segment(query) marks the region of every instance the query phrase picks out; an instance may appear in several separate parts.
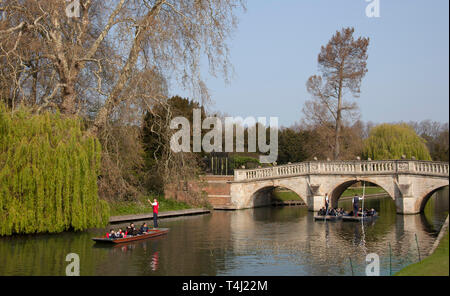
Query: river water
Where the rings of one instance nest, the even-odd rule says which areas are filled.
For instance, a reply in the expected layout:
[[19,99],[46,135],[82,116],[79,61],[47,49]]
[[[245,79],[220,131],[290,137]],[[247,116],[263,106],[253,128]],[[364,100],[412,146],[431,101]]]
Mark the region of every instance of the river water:
[[[366,255],[374,252],[380,257],[381,275],[389,275],[414,262],[428,253],[448,213],[449,192],[447,187],[434,195],[427,204],[424,215],[396,215],[394,202],[388,196],[365,200],[367,207],[377,209],[381,216],[373,223],[343,222],[315,222],[312,213],[303,207],[271,207],[234,211],[216,211],[211,214],[164,219],[160,219],[160,227],[170,227],[170,233],[162,237],[116,246],[97,246],[90,237],[103,235],[110,227],[117,228],[124,225],[116,224],[103,229],[94,229],[84,232],[74,233],[70,232],[52,235],[35,235],[4,237],[0,238],[0,275],[64,275],[68,264],[65,260],[68,253],[77,253],[80,258],[80,275],[245,275],[249,276],[268,275],[365,275]],[[341,200],[339,206],[350,208],[351,200]]]

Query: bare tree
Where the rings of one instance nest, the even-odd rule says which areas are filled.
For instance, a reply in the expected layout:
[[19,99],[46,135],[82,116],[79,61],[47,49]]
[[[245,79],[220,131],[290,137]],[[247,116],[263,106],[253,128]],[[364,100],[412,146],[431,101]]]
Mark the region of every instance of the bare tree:
[[103,101],[90,131],[96,133],[103,126],[119,104],[130,98],[125,91],[134,74],[149,69],[156,69],[166,78],[176,78],[187,88],[191,89],[202,100],[208,100],[209,96],[201,77],[199,67],[202,54],[207,56],[212,75],[220,72],[226,76],[229,72],[228,50],[226,42],[236,24],[235,9],[244,6],[241,0],[105,0],[80,0],[80,17],[69,18],[66,14],[66,2],[58,0],[28,1],[11,0],[0,1],[0,59],[10,70],[4,75],[5,79],[14,78],[13,89],[20,91],[24,100],[31,93],[38,95],[37,87],[33,88],[39,77],[49,80],[47,84],[41,87],[39,103],[56,106],[63,114],[77,114],[84,107],[82,103],[91,100],[94,92],[96,100]]
[[[153,112],[156,106],[162,106],[169,114],[158,122],[161,137],[168,137],[170,133],[167,120],[171,114],[166,102],[170,81],[178,81],[187,89],[192,91],[194,98],[206,103],[209,99],[208,91],[200,73],[200,60],[206,55],[211,75],[221,74],[227,79],[231,69],[227,41],[237,23],[235,11],[240,8],[245,9],[244,0],[80,0],[80,17],[69,17],[66,12],[68,2],[59,0],[0,0],[0,99],[6,101],[12,109],[19,104],[27,104],[35,107],[37,112],[47,108],[58,110],[66,116],[81,115],[89,120],[89,132],[99,137],[103,147],[103,180],[109,179],[103,189],[115,184],[127,191],[140,180],[133,180],[132,170],[139,167],[141,155],[136,127],[141,125],[143,116],[147,112]],[[181,156],[172,154],[171,149],[165,149],[166,155],[159,160],[167,176],[171,176],[168,170],[183,172],[180,167],[189,167]],[[192,175],[184,172],[184,176]]]
[[344,100],[345,95],[349,92],[355,97],[359,97],[361,82],[367,71],[366,62],[368,57],[367,52],[369,42],[369,38],[364,38],[360,37],[355,40],[353,36],[354,28],[346,28],[336,32],[326,46],[321,46],[321,51],[318,56],[319,70],[322,75],[314,75],[309,78],[306,84],[307,90],[311,95],[313,99],[306,102],[303,111],[306,116],[306,121],[312,122],[330,128],[331,123],[333,127],[333,155],[334,159],[339,159],[340,155],[340,143],[341,131],[343,124],[343,116],[357,117],[357,103]]

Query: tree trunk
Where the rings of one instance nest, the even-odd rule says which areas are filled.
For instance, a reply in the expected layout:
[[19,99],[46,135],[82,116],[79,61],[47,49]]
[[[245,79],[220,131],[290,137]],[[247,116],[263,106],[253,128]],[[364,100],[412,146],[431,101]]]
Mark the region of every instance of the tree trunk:
[[97,135],[100,129],[105,126],[109,115],[113,108],[125,99],[119,97],[132,73],[132,71],[138,59],[141,48],[141,44],[145,36],[145,31],[150,24],[153,17],[158,14],[161,7],[166,1],[158,0],[143,20],[141,25],[137,26],[133,43],[127,61],[120,74],[117,82],[109,96],[99,111],[94,121],[94,123],[88,131],[91,134]]
[[[339,137],[341,129],[341,110],[339,109],[338,108],[336,120],[335,137],[335,143],[334,156],[334,160],[338,160],[339,158],[340,150],[340,146]],[[341,102],[337,103],[340,104],[340,103]]]
[[341,128],[341,122],[342,96],[342,87],[343,81],[342,74],[343,68],[341,65],[340,76],[339,86],[338,95],[338,104],[336,114],[335,138],[334,161],[339,159],[340,149],[340,143],[339,139]]
[[76,95],[75,88],[74,84],[75,84],[74,80],[69,80],[71,81],[66,82],[64,87],[62,89],[62,101],[60,107],[61,113],[69,115],[72,115],[76,113]]

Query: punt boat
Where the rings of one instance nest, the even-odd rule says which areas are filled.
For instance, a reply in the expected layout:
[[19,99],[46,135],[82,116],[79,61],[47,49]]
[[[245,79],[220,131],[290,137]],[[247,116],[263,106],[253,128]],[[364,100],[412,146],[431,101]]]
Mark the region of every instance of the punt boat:
[[370,221],[374,220],[379,217],[377,212],[375,215],[371,216],[367,216],[363,217],[359,216],[358,217],[352,216],[344,216],[342,217],[343,221],[352,222]]
[[317,221],[334,221],[341,220],[342,218],[342,216],[333,216],[329,215],[325,216],[316,215],[315,217],[314,215],[314,220]]
[[154,229],[150,229],[147,233],[138,235],[127,235],[126,237],[122,238],[116,238],[114,239],[102,237],[97,237],[91,239],[97,243],[108,244],[117,244],[124,243],[141,240],[145,239],[159,236],[167,234],[169,232],[169,228],[152,228]]

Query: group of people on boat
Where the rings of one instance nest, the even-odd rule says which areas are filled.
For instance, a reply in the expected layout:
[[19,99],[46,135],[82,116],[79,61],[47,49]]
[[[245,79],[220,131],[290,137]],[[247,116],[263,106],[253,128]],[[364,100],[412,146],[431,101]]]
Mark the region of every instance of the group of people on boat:
[[353,211],[348,212],[346,211],[342,208],[329,208],[328,210],[324,207],[322,207],[318,212],[319,217],[320,216],[353,216],[362,217],[362,216],[366,217],[375,216],[377,213],[375,209],[367,209],[367,208],[363,211],[362,212],[362,208],[359,208],[355,216],[355,212]]
[[[137,230],[133,222],[127,227],[125,232],[124,233],[120,227],[117,232],[110,228],[110,232],[106,234],[106,237],[111,239],[124,238],[128,236],[131,236],[144,234],[148,233],[149,229],[147,225],[147,223],[143,223],[141,227]],[[151,204],[153,211],[153,218],[154,228],[158,228],[158,214],[159,204],[156,198],[154,201],[146,200]]]
[[[369,209],[365,208],[363,212],[362,208],[359,208],[358,212],[357,212],[356,216],[361,217],[369,217],[377,215],[377,214],[376,210],[372,208],[373,209]],[[349,214],[353,214],[353,210],[352,212]]]
[[106,234],[106,237],[111,239],[124,238],[129,237],[127,236],[132,236],[145,234],[149,232],[149,228],[147,224],[147,223],[144,222],[138,230],[135,226],[134,223],[130,223],[129,227],[128,225],[125,232],[120,228],[116,232],[114,229],[110,229],[110,232]]
[[318,215],[321,216],[339,216],[348,215],[348,213],[342,208],[328,208],[328,211],[326,207],[322,207],[318,212]]
[[321,216],[348,216],[367,217],[374,216],[377,214],[375,210],[376,209],[364,209],[364,212],[359,206],[359,201],[363,199],[363,197],[360,197],[356,195],[352,198],[352,202],[353,210],[348,213],[342,208],[333,208],[329,206],[329,198],[327,192],[325,195],[325,205],[318,211],[318,215]]

